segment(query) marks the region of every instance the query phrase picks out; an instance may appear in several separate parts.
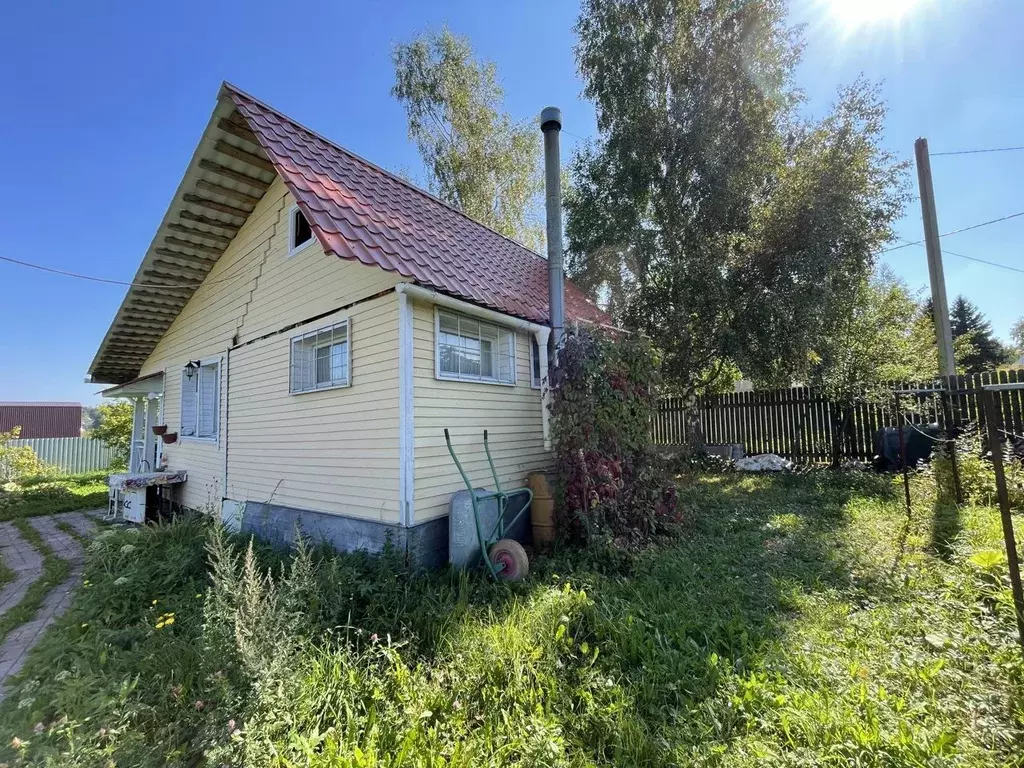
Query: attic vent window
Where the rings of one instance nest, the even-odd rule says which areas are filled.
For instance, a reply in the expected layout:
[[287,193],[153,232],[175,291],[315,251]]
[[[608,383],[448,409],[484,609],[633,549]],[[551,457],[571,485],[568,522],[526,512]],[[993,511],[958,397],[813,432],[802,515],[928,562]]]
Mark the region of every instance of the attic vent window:
[[313,234],[309,223],[304,215],[297,205],[293,205],[290,210],[289,219],[290,219],[289,230],[289,256],[293,255],[302,250],[314,241]]

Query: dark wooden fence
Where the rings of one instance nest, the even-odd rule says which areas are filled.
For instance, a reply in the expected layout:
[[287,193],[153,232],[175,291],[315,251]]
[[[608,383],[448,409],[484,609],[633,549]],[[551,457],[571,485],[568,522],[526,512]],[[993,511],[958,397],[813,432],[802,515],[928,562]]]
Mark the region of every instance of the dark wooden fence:
[[[830,459],[839,408],[810,387],[794,387],[780,390],[731,393],[699,399],[698,408],[701,433],[707,443],[742,443],[748,454],[775,453],[797,462],[822,462]],[[984,409],[979,395],[983,386],[1024,382],[1024,368],[954,378],[949,381],[949,394],[942,396],[943,386],[940,382],[891,382],[887,388],[899,394],[902,414],[896,412],[894,397],[877,404],[857,406],[841,428],[840,451],[842,458],[869,461],[875,454],[874,437],[879,428],[898,425],[905,418],[916,423],[948,423],[960,427],[972,422],[985,426]],[[661,402],[652,429],[654,443],[665,445],[687,443],[687,433],[684,402],[679,398],[668,397]],[[1024,437],[1024,391],[999,392],[1005,431],[1011,436]]]

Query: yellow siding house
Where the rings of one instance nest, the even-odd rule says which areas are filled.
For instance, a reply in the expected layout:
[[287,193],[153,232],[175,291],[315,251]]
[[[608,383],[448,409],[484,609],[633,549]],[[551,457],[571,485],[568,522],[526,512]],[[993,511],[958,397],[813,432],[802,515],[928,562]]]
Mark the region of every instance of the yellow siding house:
[[[521,486],[529,472],[550,465],[544,385],[549,337],[547,261],[404,181],[330,142],[226,83],[183,179],[89,370],[92,381],[111,384],[105,395],[133,398],[136,408],[129,483],[170,482],[162,491],[181,507],[219,511],[229,524],[286,541],[296,528],[346,549],[378,551],[389,537],[420,563],[446,560],[448,504],[463,484],[446,448],[442,430],[448,427],[472,477],[489,479],[480,441],[487,428],[499,477],[510,488]],[[603,323],[606,317],[572,283],[566,284],[566,307],[569,320]]]

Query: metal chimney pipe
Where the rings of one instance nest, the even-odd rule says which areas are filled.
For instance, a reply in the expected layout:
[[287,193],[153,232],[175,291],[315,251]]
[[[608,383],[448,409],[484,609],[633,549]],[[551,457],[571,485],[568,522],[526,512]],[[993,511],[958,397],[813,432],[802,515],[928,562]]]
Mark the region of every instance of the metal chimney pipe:
[[546,226],[549,284],[549,320],[552,330],[554,347],[557,352],[563,340],[565,316],[564,307],[564,274],[562,232],[562,211],[560,145],[560,133],[562,125],[561,110],[555,107],[548,107],[542,110],[540,117],[541,127],[544,137],[546,207]]

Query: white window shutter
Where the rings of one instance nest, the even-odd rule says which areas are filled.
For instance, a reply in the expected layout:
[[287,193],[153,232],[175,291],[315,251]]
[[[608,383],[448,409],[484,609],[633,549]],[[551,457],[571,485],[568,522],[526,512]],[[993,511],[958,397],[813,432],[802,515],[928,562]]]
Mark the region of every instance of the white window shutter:
[[200,371],[199,384],[198,437],[212,437],[216,435],[219,400],[218,363],[202,366]]
[[196,432],[197,398],[198,370],[190,379],[183,370],[181,378],[181,410],[180,419],[182,436],[195,436]]

